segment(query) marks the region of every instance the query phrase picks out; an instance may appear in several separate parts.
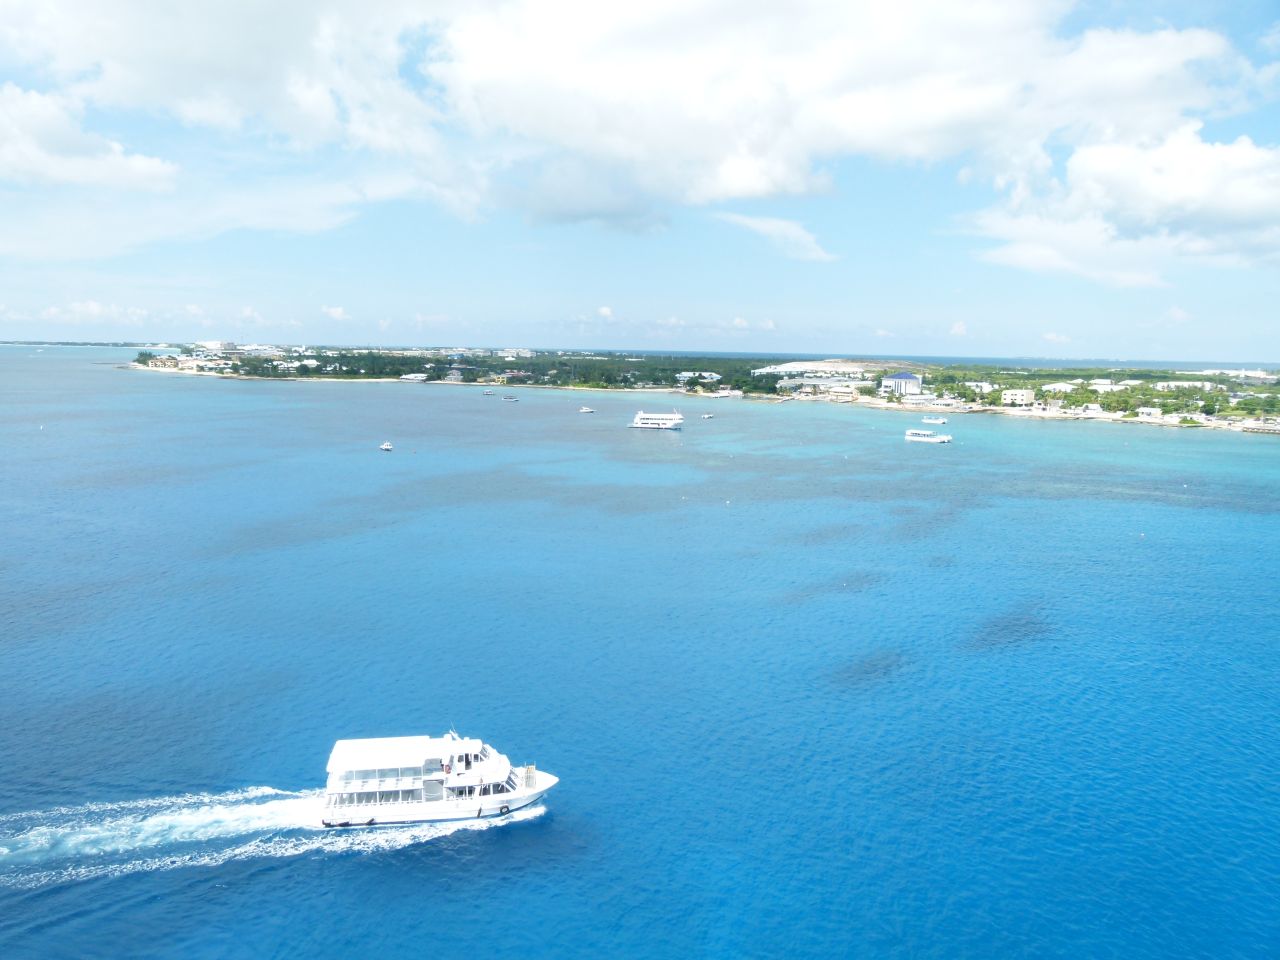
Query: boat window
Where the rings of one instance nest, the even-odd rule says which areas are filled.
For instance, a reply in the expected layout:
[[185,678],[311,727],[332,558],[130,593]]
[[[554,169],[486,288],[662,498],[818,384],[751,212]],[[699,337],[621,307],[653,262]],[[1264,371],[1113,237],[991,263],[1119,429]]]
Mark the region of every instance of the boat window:
[[404,767],[400,768],[400,778],[409,778],[422,777],[422,766],[416,766],[414,767]]
[[380,779],[391,779],[399,777],[399,768],[382,768],[377,771],[377,774]]
[[440,772],[442,769],[442,759],[428,759],[423,766],[424,773],[431,773]]
[[490,785],[486,784],[481,786],[480,795],[483,796],[489,796],[491,792]]

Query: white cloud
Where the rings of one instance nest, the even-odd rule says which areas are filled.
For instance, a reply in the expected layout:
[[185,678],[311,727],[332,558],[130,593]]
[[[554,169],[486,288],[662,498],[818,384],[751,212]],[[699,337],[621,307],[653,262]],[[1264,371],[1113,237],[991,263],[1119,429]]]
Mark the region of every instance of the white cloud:
[[950,327],[949,332],[951,336],[962,337],[967,334],[967,327],[964,321],[955,321]]
[[881,328],[877,328],[874,333],[875,336],[879,338],[885,338],[895,336],[891,331]]
[[[1067,0],[958,4],[941,0],[803,0],[789,5],[727,5],[717,0],[661,0],[623,7],[580,0],[473,2],[391,0],[157,5],[139,0],[90,5],[72,0],[7,0],[0,28],[0,61],[18,64],[47,88],[0,87],[0,180],[179,190],[172,204],[107,201],[90,206],[62,196],[23,200],[0,227],[0,256],[100,256],[178,237],[202,237],[234,228],[328,230],[371,201],[391,196],[431,199],[466,217],[496,203],[521,207],[541,218],[602,219],[635,227],[651,226],[665,203],[705,204],[822,190],[832,161],[855,155],[908,164],[962,158],[966,181],[995,185],[1003,200],[972,219],[973,229],[996,244],[987,259],[1027,269],[1065,271],[1110,284],[1153,284],[1177,258],[1246,263],[1280,256],[1274,213],[1277,149],[1248,139],[1210,143],[1193,120],[1247,110],[1279,76],[1276,65],[1256,67],[1221,34],[1201,29],[1091,29],[1062,36]],[[209,166],[201,177],[179,178],[172,162],[140,153],[117,134],[91,133],[86,118],[104,115],[176,124],[160,142],[181,142]],[[835,259],[795,221],[725,214],[726,221],[769,237],[787,257],[819,261]],[[301,166],[340,152],[344,167],[264,182],[279,156],[289,151]],[[238,149],[205,150],[204,130],[215,130]],[[1279,24],[1260,40],[1261,49],[1280,49]]]
[[611,307],[607,306],[602,306],[597,309],[597,315],[604,319],[611,319],[613,316],[613,311]]
[[1178,306],[1176,305],[1170,307],[1165,316],[1170,323],[1182,325],[1192,319],[1192,314]]
[[1259,40],[1259,46],[1266,51],[1273,54],[1280,53],[1280,20],[1273,24]]
[[1070,342],[1070,338],[1064,335],[1054,332],[1047,332],[1042,335],[1042,339],[1048,342],[1056,344],[1065,344]]
[[323,314],[336,321],[344,321],[352,319],[350,315],[342,306],[321,306],[320,311]]
[[41,320],[62,324],[79,326],[101,324],[112,325],[141,326],[149,317],[149,310],[137,307],[127,307],[114,304],[105,304],[96,300],[90,299],[47,308],[40,312]]
[[717,218],[765,237],[786,257],[793,259],[823,262],[835,261],[836,257],[822,249],[815,237],[800,224],[787,219],[748,216],[730,213],[718,213]]
[[686,324],[683,320],[676,316],[668,316],[668,317],[657,320],[656,325],[663,328],[672,329],[683,328]]
[[0,179],[25,184],[72,184],[124,189],[169,189],[177,170],[175,165],[153,157],[127,153],[120,143],[82,130],[80,124],[80,106],[74,98],[24,90],[9,81],[0,86]]

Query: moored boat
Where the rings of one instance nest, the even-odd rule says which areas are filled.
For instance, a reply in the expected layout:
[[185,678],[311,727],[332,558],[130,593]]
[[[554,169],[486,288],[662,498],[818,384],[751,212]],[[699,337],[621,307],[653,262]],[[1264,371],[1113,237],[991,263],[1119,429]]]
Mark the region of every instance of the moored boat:
[[596,411],[588,406],[581,406],[578,411],[581,414],[588,414],[593,413]]
[[684,419],[682,415],[677,412],[658,414],[646,413],[640,410],[635,416],[629,426],[632,428],[647,429],[676,430],[681,429]]
[[948,423],[947,418],[939,416],[924,416],[921,420],[922,423],[933,425],[942,425]]
[[452,731],[440,737],[418,736],[344,740],[336,741],[329,759],[322,825],[326,827],[359,827],[481,818],[504,815],[537,802],[559,781],[556,776],[537,769],[535,765],[513,766],[507,757],[479,739],[464,738]]
[[939,434],[933,431],[917,429],[908,429],[905,433],[905,440],[912,442],[935,443],[948,443],[952,442],[952,436],[945,434]]
[[393,449],[393,445],[388,441],[383,443],[379,447],[380,450],[386,452],[391,452]]

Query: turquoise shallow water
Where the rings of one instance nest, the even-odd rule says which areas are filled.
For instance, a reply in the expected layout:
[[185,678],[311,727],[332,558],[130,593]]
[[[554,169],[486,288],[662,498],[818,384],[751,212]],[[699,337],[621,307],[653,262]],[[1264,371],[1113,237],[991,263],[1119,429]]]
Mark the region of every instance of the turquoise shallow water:
[[[955,417],[950,448],[902,443],[909,416],[839,407],[681,399],[687,429],[676,435],[624,429],[637,407],[669,408],[669,399],[592,393],[593,416],[577,415],[583,394],[524,390],[515,405],[468,388],[390,384],[238,383],[116,369],[131,351],[0,346],[0,952],[7,956],[330,956],[428,950],[502,956],[808,955],[1272,956],[1280,951],[1280,677],[1274,581],[1280,558],[1280,444],[1274,438],[1100,424]],[[333,739],[441,731],[452,725],[563,777],[544,807],[509,823],[333,835],[308,826]]]

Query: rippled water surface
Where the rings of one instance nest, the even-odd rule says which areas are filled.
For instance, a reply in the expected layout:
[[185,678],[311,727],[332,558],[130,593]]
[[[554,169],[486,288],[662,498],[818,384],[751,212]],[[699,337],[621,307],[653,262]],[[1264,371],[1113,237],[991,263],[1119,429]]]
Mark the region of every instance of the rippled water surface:
[[[1280,440],[1122,425],[953,417],[951,446],[905,445],[910,416],[844,407],[680,399],[687,429],[677,434],[624,429],[637,408],[668,410],[672,398],[593,393],[585,416],[580,393],[521,390],[519,404],[439,385],[230,382],[117,369],[133,351],[5,346],[0,348],[0,948],[3,956],[336,956],[419,953],[495,956],[1168,955],[1273,956],[1280,952],[1280,660],[1274,578],[1280,562]],[[333,834],[316,828],[318,795],[331,742],[341,737],[439,733],[451,725],[563,777],[544,805],[498,821]]]

